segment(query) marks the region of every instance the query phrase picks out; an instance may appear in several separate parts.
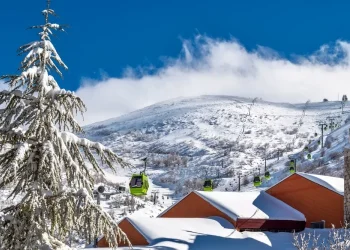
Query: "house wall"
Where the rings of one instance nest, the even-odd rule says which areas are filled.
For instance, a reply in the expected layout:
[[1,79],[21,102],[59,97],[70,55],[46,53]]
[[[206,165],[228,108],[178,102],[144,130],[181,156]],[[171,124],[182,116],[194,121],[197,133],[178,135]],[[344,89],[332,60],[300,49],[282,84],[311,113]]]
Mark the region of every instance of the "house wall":
[[225,214],[196,194],[196,193],[192,192],[186,197],[180,201],[167,211],[163,214],[158,217],[175,218],[205,218],[213,216],[218,216],[223,218],[229,221],[235,226],[236,222],[231,218]]
[[341,223],[343,222],[344,211],[343,204],[343,196],[328,189],[297,174],[293,174],[278,184],[265,191],[276,198],[281,200],[292,207],[304,214],[306,218],[306,227],[310,227],[310,223],[318,221],[325,220],[327,228],[331,228],[333,223],[337,228],[341,227]]
[[[120,228],[127,236],[133,246],[145,246],[150,244],[147,241],[131,223],[125,218],[118,225]],[[97,247],[109,247],[108,243],[105,238],[105,236],[98,241]],[[128,246],[127,242],[119,241],[117,246]]]
[[301,231],[305,229],[306,222],[304,221],[297,221],[281,220],[277,220],[255,219],[247,219],[239,218],[237,221],[237,227],[241,231],[247,230],[268,231],[286,231],[291,232],[295,230],[297,232]]

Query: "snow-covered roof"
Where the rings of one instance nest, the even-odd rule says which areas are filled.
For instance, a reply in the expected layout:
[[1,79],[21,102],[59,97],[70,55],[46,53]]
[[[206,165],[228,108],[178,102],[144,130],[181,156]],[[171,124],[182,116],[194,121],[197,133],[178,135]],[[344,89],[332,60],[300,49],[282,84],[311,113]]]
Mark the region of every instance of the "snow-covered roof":
[[[221,217],[199,218],[158,218],[136,217],[132,216],[126,218],[136,229],[149,242],[149,246],[133,246],[136,250],[152,250],[167,249],[186,250],[191,249],[210,250],[214,249],[227,250],[237,249],[242,250],[282,250],[294,250],[293,241],[293,234],[281,232],[277,233],[273,232],[252,232],[246,231],[242,232],[236,231],[231,223]],[[318,229],[317,233],[321,238],[325,238],[329,235],[330,229]],[[314,229],[306,229],[305,234],[314,233]],[[111,250],[111,248],[93,248],[96,250]],[[118,247],[118,249],[128,250],[128,247]]]
[[149,243],[153,241],[158,238],[169,238],[185,240],[190,240],[191,237],[189,237],[188,231],[195,231],[202,234],[214,234],[218,236],[226,236],[234,231],[233,224],[220,217],[202,218],[155,218],[127,217],[126,219],[142,234]]
[[[236,231],[231,223],[221,217],[199,218],[155,218],[127,217],[126,219],[141,233],[150,244],[146,249],[175,249],[179,250],[198,249],[204,250],[215,249],[232,249],[232,245],[237,249],[294,249],[292,243],[292,234],[288,233],[278,233],[280,234],[265,232],[240,232]],[[138,247],[136,249],[144,249]]]
[[[141,250],[152,250],[167,249],[186,250],[191,249],[210,250],[214,249],[227,250],[237,249],[244,250],[295,250],[295,246],[293,246],[293,234],[281,232],[277,233],[271,232],[239,232],[222,227],[205,219],[188,219],[164,218],[146,219],[145,217],[145,221],[139,221],[138,226],[142,227],[146,230],[142,233],[147,234],[152,231],[153,242],[148,246],[133,246],[134,249]],[[331,229],[318,229],[317,234],[322,238],[327,238]],[[306,229],[305,234],[314,233],[314,229]],[[112,250],[112,248],[94,248],[94,250]],[[121,250],[129,250],[129,247],[117,247]],[[206,233],[209,226],[213,231]],[[322,240],[317,243],[322,244]]]
[[342,178],[328,176],[320,175],[310,174],[298,172],[295,174],[297,174],[305,178],[322,186],[341,195],[344,195],[344,179]]
[[290,175],[281,180],[275,184],[269,187],[266,191],[270,189],[271,189],[284,181],[294,175],[298,175],[303,177],[330,190],[335,192],[341,195],[344,195],[344,179],[342,178],[328,176],[322,175],[311,174],[299,172]]
[[[211,192],[199,191],[193,191],[193,192],[230,217],[235,220],[238,218],[268,219],[275,220],[287,220],[304,221],[306,220],[304,215],[290,206],[274,197],[262,191],[248,192],[219,192],[215,191]],[[189,194],[180,200],[161,213],[158,217],[160,217],[188,196]]]
[[221,211],[223,212],[235,220],[239,218],[265,219],[278,220],[289,220],[304,221],[306,220],[304,215],[290,206],[274,197],[268,194],[263,191],[259,192],[216,192],[194,191],[197,194]]

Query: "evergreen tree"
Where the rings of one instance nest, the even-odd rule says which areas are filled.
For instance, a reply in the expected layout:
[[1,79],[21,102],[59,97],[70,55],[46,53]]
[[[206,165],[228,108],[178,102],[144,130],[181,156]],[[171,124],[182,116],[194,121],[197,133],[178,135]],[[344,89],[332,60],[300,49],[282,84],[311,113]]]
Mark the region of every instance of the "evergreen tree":
[[[105,235],[111,246],[117,246],[118,241],[125,240],[130,244],[126,236],[117,226],[110,216],[99,207],[92,198],[93,182],[91,164],[94,171],[98,173],[103,173],[98,163],[96,156],[100,156],[100,161],[113,169],[117,166],[122,167],[129,165],[110,150],[99,144],[77,136],[73,134],[81,133],[82,129],[76,121],[74,115],[85,112],[85,106],[81,99],[71,92],[60,88],[50,72],[54,71],[63,76],[57,65],[67,69],[50,40],[51,31],[64,31],[61,25],[49,22],[49,16],[55,16],[55,12],[49,8],[50,0],[42,13],[45,18],[45,24],[31,27],[40,30],[39,34],[40,40],[29,43],[19,48],[19,55],[26,55],[21,63],[19,75],[6,75],[2,77],[9,86],[9,90],[0,92],[0,102],[5,108],[0,110],[0,189],[11,187],[12,191],[8,198],[20,197],[20,201],[15,205],[6,207],[0,214],[0,249],[65,249],[69,248],[64,243],[69,233],[76,232],[82,237]],[[2,150],[5,145],[10,145],[9,149]]]

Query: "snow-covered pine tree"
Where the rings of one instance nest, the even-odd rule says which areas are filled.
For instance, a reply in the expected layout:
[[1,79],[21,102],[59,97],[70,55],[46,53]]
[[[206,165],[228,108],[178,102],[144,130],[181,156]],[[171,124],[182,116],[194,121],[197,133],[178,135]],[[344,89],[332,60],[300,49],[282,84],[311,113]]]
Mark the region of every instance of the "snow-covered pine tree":
[[0,111],[0,146],[10,145],[9,149],[0,152],[0,189],[11,187],[12,192],[8,198],[20,197],[20,201],[16,205],[7,207],[1,212],[0,221],[0,249],[65,249],[69,247],[64,243],[70,232],[76,232],[83,237],[105,235],[111,246],[117,246],[118,240],[125,240],[130,244],[126,236],[117,226],[110,216],[99,207],[92,198],[93,180],[91,173],[91,164],[94,171],[101,173],[102,171],[95,156],[98,155],[103,163],[114,169],[116,165],[123,168],[128,164],[104,146],[79,137],[73,134],[81,133],[82,129],[76,121],[73,116],[86,110],[82,100],[72,92],[61,89],[50,72],[54,71],[63,76],[55,63],[66,69],[68,68],[61,59],[50,40],[50,36],[54,30],[62,31],[63,27],[57,24],[49,22],[49,16],[55,16],[55,12],[51,8],[48,0],[47,7],[42,13],[45,18],[45,24],[32,27],[40,30],[40,40],[25,45],[19,48],[19,55],[26,54],[20,66],[21,74],[3,76],[9,86],[9,90],[0,92],[0,104],[6,107]]

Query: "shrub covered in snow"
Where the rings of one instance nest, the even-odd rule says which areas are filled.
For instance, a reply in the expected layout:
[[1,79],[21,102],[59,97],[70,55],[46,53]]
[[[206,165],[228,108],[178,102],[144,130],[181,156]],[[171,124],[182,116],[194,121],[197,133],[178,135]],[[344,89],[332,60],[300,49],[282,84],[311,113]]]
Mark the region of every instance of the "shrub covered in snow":
[[316,230],[312,233],[299,233],[293,235],[293,245],[299,250],[345,250],[349,249],[350,245],[350,231],[346,222],[344,228],[340,229],[336,229],[333,227],[327,236],[321,235]]
[[331,136],[327,136],[326,140],[325,141],[324,146],[329,149],[332,145],[332,144],[335,140],[336,139]]
[[284,131],[285,134],[289,135],[293,135],[297,134],[298,130],[298,128],[296,127],[292,128],[289,128]]

